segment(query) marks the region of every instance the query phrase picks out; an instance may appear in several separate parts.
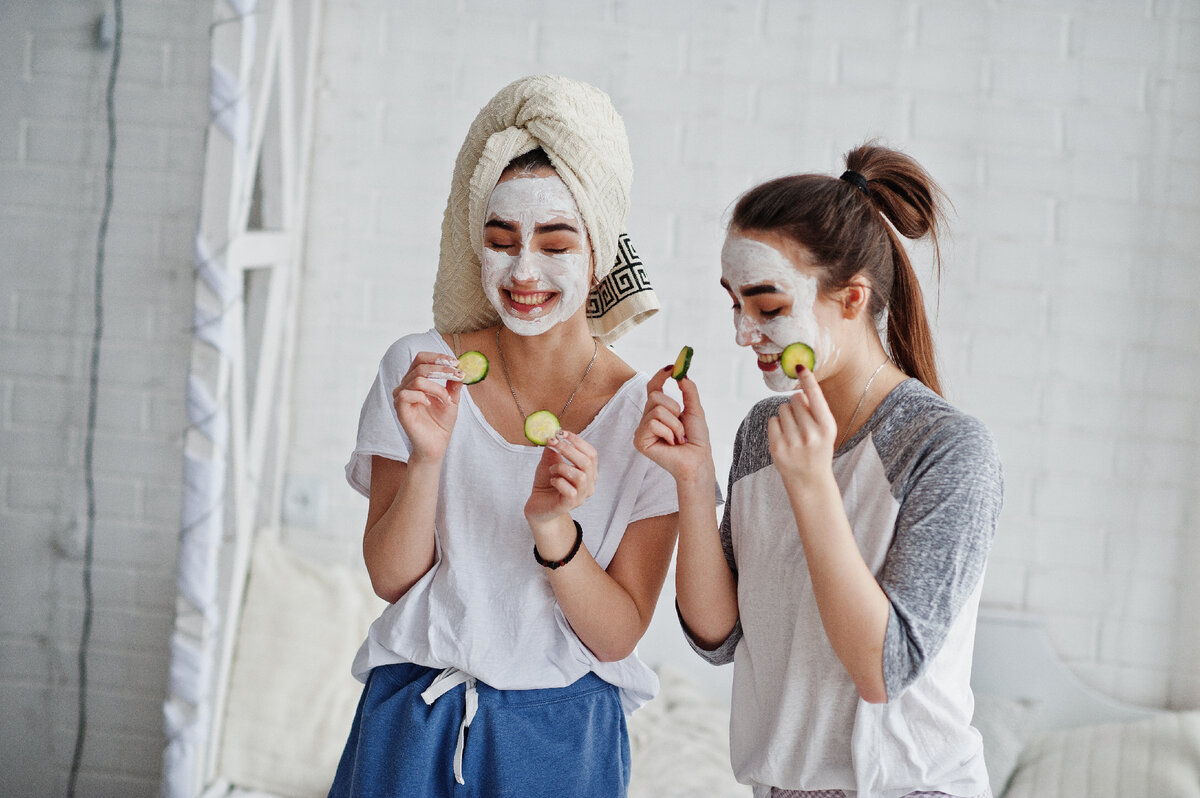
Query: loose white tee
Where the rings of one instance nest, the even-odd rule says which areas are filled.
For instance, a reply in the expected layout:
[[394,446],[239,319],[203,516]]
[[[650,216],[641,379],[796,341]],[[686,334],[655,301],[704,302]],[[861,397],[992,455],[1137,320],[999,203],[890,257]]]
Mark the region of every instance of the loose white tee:
[[[591,671],[620,689],[626,713],[650,700],[658,690],[657,676],[634,653],[618,662],[600,662],[574,633],[557,602],[545,570],[534,561],[532,534],[522,513],[543,448],[510,443],[491,427],[471,398],[469,385],[462,391],[459,410],[443,462],[435,519],[436,558],[430,570],[373,623],[351,669],[362,682],[374,666],[407,662],[439,669],[454,667],[497,689],[563,688]],[[580,434],[598,451],[599,470],[594,494],[571,514],[584,530],[583,543],[600,566],[607,569],[628,527],[633,522],[678,511],[675,483],[668,473],[633,448],[633,435],[643,412],[647,376],[638,373],[624,384]],[[372,455],[407,463],[412,448],[394,410],[392,395],[419,350],[454,355],[439,334],[432,330],[399,339],[387,350],[361,412],[356,447],[346,467],[347,480],[360,494],[369,495]]]
[[828,640],[814,596],[807,560],[786,489],[769,451],[766,426],[786,397],[772,397],[757,404],[743,421],[735,441],[728,502],[720,533],[727,561],[737,580],[739,622],[725,642],[712,652],[692,646],[711,663],[734,662],[730,756],[738,780],[755,786],[805,791],[841,790],[849,798],[900,798],[916,790],[977,797],[989,788],[980,735],[971,725],[974,702],[969,682],[982,580],[1003,497],[1003,475],[994,441],[983,423],[953,407],[913,378],[894,388],[865,423],[834,455],[833,470],[856,544],[891,605],[881,658],[888,702],[876,704],[863,701]]

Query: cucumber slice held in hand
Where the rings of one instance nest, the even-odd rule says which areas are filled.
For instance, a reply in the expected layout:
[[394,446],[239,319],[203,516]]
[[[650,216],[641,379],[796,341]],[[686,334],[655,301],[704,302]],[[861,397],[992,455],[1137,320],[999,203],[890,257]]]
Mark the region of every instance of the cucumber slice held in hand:
[[524,433],[527,439],[536,445],[545,446],[557,433],[562,428],[559,419],[553,413],[547,410],[540,410],[532,413],[525,419],[524,428]]
[[781,353],[780,362],[784,374],[791,379],[797,379],[799,375],[799,367],[802,365],[811,372],[815,366],[815,356],[812,348],[805,343],[798,342],[787,345]]
[[464,353],[458,357],[459,367],[464,373],[463,384],[470,385],[482,381],[487,375],[489,371],[489,362],[487,357],[479,351],[472,350]]
[[690,366],[694,351],[692,347],[688,346],[684,346],[681,350],[675,361],[671,376],[678,381],[685,377]]

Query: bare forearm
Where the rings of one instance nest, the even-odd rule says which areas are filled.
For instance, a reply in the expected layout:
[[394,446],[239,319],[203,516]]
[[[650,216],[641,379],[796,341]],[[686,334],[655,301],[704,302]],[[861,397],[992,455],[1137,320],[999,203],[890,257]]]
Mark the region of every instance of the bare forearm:
[[716,519],[716,507],[713,487],[715,480],[710,470],[677,483],[680,511],[680,535],[676,561],[676,593],[679,612],[696,642],[703,648],[713,649],[719,646],[733,630],[738,618],[736,585],[724,554]]
[[845,514],[839,490],[831,475],[826,482],[789,492],[806,557],[819,613],[830,644],[856,685],[864,701],[877,702],[887,701],[883,670],[883,649],[890,609],[889,601],[863,559]]
[[380,516],[368,528],[364,536],[364,559],[375,593],[390,603],[399,599],[433,566],[436,554],[434,534],[436,506],[440,480],[440,461],[429,462],[414,457],[403,469],[403,476],[393,499]]
[[[676,537],[676,517],[671,515],[645,519],[631,524],[607,569],[602,568],[583,545],[565,566],[545,570],[560,607],[577,636],[601,661],[616,661],[628,656],[642,637],[651,620],[669,564]],[[567,556],[575,540],[575,528],[569,517],[563,516],[536,526],[535,533],[539,553],[547,559],[560,560]]]
[[600,661],[617,661],[628,656],[641,638],[650,621],[649,615],[643,618],[631,596],[603,570],[585,549],[581,549],[572,562],[550,574],[550,581],[559,604],[572,628],[581,641]]

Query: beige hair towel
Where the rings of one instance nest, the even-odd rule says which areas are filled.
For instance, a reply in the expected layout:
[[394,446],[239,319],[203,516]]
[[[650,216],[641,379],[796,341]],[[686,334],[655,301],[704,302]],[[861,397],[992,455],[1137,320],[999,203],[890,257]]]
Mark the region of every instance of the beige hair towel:
[[607,346],[660,307],[642,265],[622,228],[629,208],[632,167],[625,127],[606,93],[588,84],[558,76],[540,75],[523,78],[502,89],[478,114],[458,155],[442,227],[441,249],[433,303],[435,327],[441,333],[466,332],[497,324],[501,320],[483,292],[480,266],[486,210],[493,190],[503,170],[512,159],[541,146],[574,197],[587,231],[599,284],[588,297],[587,314],[591,333]]

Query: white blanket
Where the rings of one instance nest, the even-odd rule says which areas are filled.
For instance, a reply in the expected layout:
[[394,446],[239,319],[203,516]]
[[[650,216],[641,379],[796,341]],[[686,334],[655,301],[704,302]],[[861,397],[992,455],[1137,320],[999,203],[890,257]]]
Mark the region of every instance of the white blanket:
[[1145,720],[1089,725],[1042,734],[1034,738],[1024,749],[1004,798],[1200,798],[1200,711],[1187,712],[1165,712]]
[[[349,664],[368,627],[382,608],[363,576],[337,566],[315,567],[263,536],[257,542],[239,631],[221,750],[219,777],[236,788],[229,795],[264,798],[269,794],[294,798],[323,798],[328,791],[362,688],[349,674]],[[749,797],[750,789],[735,783],[729,762],[728,711],[684,672],[660,667],[661,695],[633,715],[629,723],[632,763],[630,798]]]

